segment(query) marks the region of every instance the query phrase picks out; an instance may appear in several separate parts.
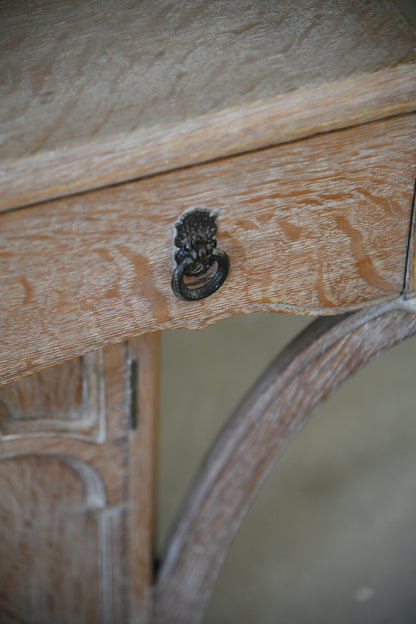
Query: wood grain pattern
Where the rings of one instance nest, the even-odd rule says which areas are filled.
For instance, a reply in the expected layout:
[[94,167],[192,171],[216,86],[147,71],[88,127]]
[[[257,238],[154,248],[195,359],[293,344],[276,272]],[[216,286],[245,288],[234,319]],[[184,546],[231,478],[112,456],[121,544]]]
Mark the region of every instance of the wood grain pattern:
[[[7,436],[0,441],[0,465],[2,470],[0,506],[4,529],[1,542],[0,570],[5,596],[0,608],[1,617],[13,617],[26,622],[102,622],[109,624],[124,620],[127,615],[125,526],[127,509],[125,493],[127,445],[126,417],[125,346],[121,345],[107,350],[103,355],[102,375],[105,381],[105,402],[107,415],[106,438],[99,444],[77,438],[76,431],[66,438],[52,431],[46,436],[27,435],[20,437]],[[63,412],[62,393],[58,393],[58,409]],[[73,410],[71,396],[67,396],[68,412]],[[37,381],[39,392],[44,385],[41,374]],[[49,383],[52,372],[59,376],[59,369],[49,372]],[[73,565],[68,565],[67,559],[73,555]],[[32,396],[36,383],[35,378],[32,382]],[[49,401],[57,397],[50,392]]]
[[182,1],[179,8],[170,0],[134,3],[123,0],[115,10],[107,0],[92,0],[75,4],[60,0],[36,2],[2,3],[0,21],[2,32],[0,146],[0,205],[3,210],[209,160],[415,110],[416,106],[415,34],[407,20],[389,0],[329,0],[238,2],[238,8],[225,0]]
[[169,541],[167,553],[162,564],[155,597],[155,624],[196,624],[201,621],[205,604],[210,594],[228,547],[251,501],[274,462],[320,404],[334,392],[356,370],[387,349],[416,333],[416,300],[410,302],[400,299],[347,317],[317,320],[298,336],[266,370],[245,398],[213,446],[192,488]]
[[[395,297],[402,292],[416,162],[416,116],[406,116],[242,156],[8,214],[1,216],[0,255],[0,319],[3,329],[0,354],[1,383],[102,346],[140,334],[171,327],[197,328],[232,314],[261,310],[331,315]],[[173,264],[173,225],[184,211],[199,206],[218,212],[218,244],[230,257],[232,271],[219,291],[207,299],[190,303],[177,300],[170,287]]]
[[151,621],[152,615],[154,558],[155,498],[157,422],[159,370],[159,337],[157,333],[143,336],[129,342],[129,353],[130,363],[136,360],[138,364],[137,369],[133,366],[133,374],[138,376],[133,381],[137,382],[137,426],[130,431],[129,438],[129,575],[131,586],[131,617],[130,622],[144,624]]
[[10,439],[26,436],[52,435],[67,436],[89,441],[102,442],[106,435],[104,393],[102,363],[102,351],[96,351],[66,362],[58,366],[0,388],[0,439]]
[[58,621],[66,624],[104,621],[100,591],[100,547],[97,520],[94,516],[97,503],[104,507],[104,500],[98,501],[97,492],[91,493],[92,503],[84,498],[85,480],[60,458],[30,456],[0,461],[0,488],[2,495],[0,511],[0,544],[1,552],[0,575],[0,618],[2,622],[31,622],[54,623]]
[[[99,442],[78,436],[76,429],[63,437],[56,418],[47,419],[50,431],[41,428],[42,436],[36,435],[37,414],[30,414],[30,400],[53,416],[54,404],[62,421],[67,410],[69,416],[81,406],[79,392],[71,393],[69,389],[77,387],[76,379],[83,367],[82,361],[57,367],[20,382],[18,392],[5,388],[2,395],[13,399],[14,413],[29,415],[33,429],[19,436],[7,435],[0,438],[0,622],[93,622],[109,624],[127,621],[145,623],[148,619],[152,570],[152,541],[154,458],[154,417],[156,381],[150,393],[149,378],[156,379],[157,345],[152,336],[128,345],[122,343],[105,349],[101,355],[101,373],[106,416],[105,438]],[[138,359],[139,393],[137,405],[131,406],[131,379],[129,362],[133,356]],[[132,430],[132,408],[139,411],[139,427]],[[62,377],[68,375],[68,393],[62,386]],[[30,390],[29,398],[22,393],[25,386]],[[61,385],[53,391],[54,380]]]

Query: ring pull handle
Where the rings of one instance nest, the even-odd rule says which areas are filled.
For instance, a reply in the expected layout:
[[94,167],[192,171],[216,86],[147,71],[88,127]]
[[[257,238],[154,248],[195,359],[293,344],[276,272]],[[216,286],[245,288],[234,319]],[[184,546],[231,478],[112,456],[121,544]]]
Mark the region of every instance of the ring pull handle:
[[[178,298],[189,301],[195,301],[209,296],[219,289],[226,279],[229,269],[229,258],[225,252],[217,248],[217,242],[215,236],[217,230],[216,221],[216,215],[210,214],[208,210],[196,209],[181,217],[176,226],[176,235],[174,241],[176,247],[175,258],[177,265],[173,273],[171,285],[174,293]],[[196,286],[186,282],[197,282]],[[198,284],[202,279],[203,285]]]

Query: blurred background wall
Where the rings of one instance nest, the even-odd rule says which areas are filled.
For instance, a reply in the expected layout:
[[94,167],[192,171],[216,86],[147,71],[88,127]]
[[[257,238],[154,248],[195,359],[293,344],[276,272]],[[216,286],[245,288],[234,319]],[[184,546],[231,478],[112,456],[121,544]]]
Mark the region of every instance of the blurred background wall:
[[[416,437],[415,380],[416,342],[413,338],[369,365],[346,384],[314,417],[275,466],[246,517],[232,545],[210,602],[204,624],[409,624],[416,624]],[[276,314],[256,314],[228,319],[199,332],[177,330],[162,332],[162,356],[157,545],[160,552],[173,519],[198,465],[233,408],[257,376],[284,345],[312,320]],[[416,0],[401,0],[399,4],[416,24]]]

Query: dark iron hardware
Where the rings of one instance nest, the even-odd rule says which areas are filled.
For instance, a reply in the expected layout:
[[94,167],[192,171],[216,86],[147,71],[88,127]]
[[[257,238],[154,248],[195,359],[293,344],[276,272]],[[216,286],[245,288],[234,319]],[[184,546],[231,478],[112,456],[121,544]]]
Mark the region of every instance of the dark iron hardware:
[[[215,236],[217,230],[216,221],[216,215],[211,214],[208,210],[196,209],[181,217],[176,226],[176,235],[174,241],[176,247],[175,258],[177,264],[172,277],[172,288],[174,293],[178,298],[190,301],[194,301],[207,297],[219,289],[227,277],[229,269],[229,258],[225,252],[217,248],[217,242]],[[185,282],[187,276],[199,276],[201,280],[206,276],[205,282],[200,286],[193,287]],[[212,269],[216,263],[216,269],[212,275]]]

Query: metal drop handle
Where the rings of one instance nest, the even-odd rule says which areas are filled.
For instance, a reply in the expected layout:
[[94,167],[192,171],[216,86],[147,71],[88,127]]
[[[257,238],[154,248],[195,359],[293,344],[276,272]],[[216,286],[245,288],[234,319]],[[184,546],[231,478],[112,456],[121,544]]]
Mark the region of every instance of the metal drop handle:
[[[177,265],[173,273],[171,285],[174,293],[178,298],[189,301],[195,301],[209,296],[219,289],[227,277],[230,265],[228,255],[223,251],[217,248],[217,242],[215,236],[217,230],[216,221],[216,215],[212,214],[207,210],[201,209],[196,209],[183,215],[176,225],[176,235],[174,241],[176,247],[175,258]],[[208,274],[206,284],[192,288],[184,282],[185,276],[203,276],[216,264],[214,275]]]

